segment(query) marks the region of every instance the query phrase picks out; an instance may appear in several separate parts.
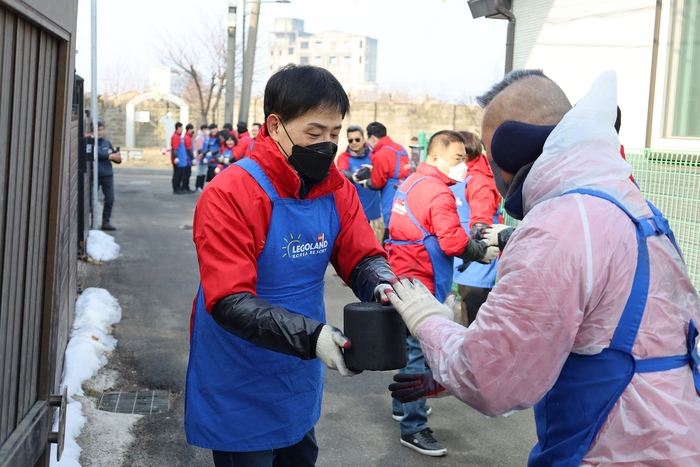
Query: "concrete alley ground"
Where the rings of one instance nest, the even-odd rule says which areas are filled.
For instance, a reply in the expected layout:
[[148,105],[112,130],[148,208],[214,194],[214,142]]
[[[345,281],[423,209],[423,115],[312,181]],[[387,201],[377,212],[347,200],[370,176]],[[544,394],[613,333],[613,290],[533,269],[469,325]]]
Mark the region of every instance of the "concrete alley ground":
[[[183,395],[188,356],[190,314],[199,279],[196,255],[191,232],[192,217],[198,194],[173,196],[168,170],[115,168],[115,201],[113,223],[118,229],[113,234],[123,256],[109,264],[86,266],[86,285],[103,287],[118,299],[123,309],[123,318],[115,327],[114,335],[119,342],[103,372],[119,372],[110,390],[167,389],[171,391],[170,413],[141,417],[132,428],[134,436],[124,455],[116,454],[110,459],[109,443],[125,433],[103,430],[107,434],[85,436],[78,440],[84,448],[81,464],[85,467],[213,466],[210,452],[186,445],[183,426]],[[429,401],[434,410],[429,420],[435,436],[447,449],[447,456],[440,458],[425,457],[399,444],[399,426],[391,417],[390,395],[387,389],[394,372],[369,372],[350,378],[343,378],[335,371],[327,371],[322,417],[316,429],[320,450],[318,467],[464,466],[487,467],[525,465],[528,454],[536,439],[532,413],[529,409],[506,418],[489,419],[451,397]],[[326,304],[329,323],[342,328],[342,306],[357,300],[330,268],[326,275]],[[102,417],[96,416],[88,422],[99,424]]]

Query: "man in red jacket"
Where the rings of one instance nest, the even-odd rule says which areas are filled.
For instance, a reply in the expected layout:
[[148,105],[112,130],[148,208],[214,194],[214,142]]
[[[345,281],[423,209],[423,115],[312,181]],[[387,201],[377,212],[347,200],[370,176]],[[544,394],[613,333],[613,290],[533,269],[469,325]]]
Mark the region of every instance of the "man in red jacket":
[[411,173],[411,168],[407,153],[403,147],[395,142],[388,136],[386,127],[378,122],[372,122],[367,127],[367,143],[372,149],[371,159],[373,166],[369,180],[363,182],[367,188],[380,191],[382,216],[386,228],[384,236],[385,241],[388,237],[388,231],[394,196],[398,187]]
[[[467,174],[466,157],[463,137],[457,132],[446,130],[435,133],[429,141],[426,162],[419,164],[416,172],[409,176],[396,193],[389,226],[388,255],[391,266],[395,274],[416,277],[442,302],[446,300],[451,290],[453,271],[453,257],[459,257],[466,262],[477,261],[489,264],[498,254],[498,247],[489,247],[470,238],[461,226],[454,195],[448,186],[464,181]],[[447,450],[435,440],[427,423],[427,411],[424,400],[403,404],[393,398],[392,403],[393,414],[400,418],[401,444],[428,456],[443,456]],[[428,370],[419,344],[413,335],[407,338],[407,366],[398,372],[404,374],[423,374]]]
[[186,385],[185,426],[188,443],[214,451],[215,466],[248,465],[272,467],[287,457],[300,466],[314,466],[318,451],[313,429],[320,416],[325,366],[347,376],[354,374],[344,364],[342,350],[351,344],[339,330],[325,323],[324,276],[329,262],[362,302],[373,300],[379,285],[396,279],[365,217],[353,185],[335,168],[334,161],[343,118],[349,110],[349,100],[340,83],[328,70],[308,65],[287,65],[276,72],[267,82],[264,98],[265,121],[251,155],[218,174],[203,192],[196,207],[193,230],[202,282],[192,312],[190,354]]
[[250,147],[253,140],[249,134],[248,131],[246,122],[239,122],[237,126],[238,137],[238,141],[233,151],[233,156],[236,161],[240,160],[246,156],[246,152]]
[[[474,236],[481,235],[483,231],[493,224],[502,224],[503,220],[499,213],[501,197],[497,190],[490,165],[486,157],[482,152],[482,144],[480,140],[474,133],[460,132],[465,140],[465,146],[467,157],[468,176],[465,184],[457,184],[452,188],[458,201],[458,211],[464,228]],[[497,260],[488,265],[473,263],[467,266],[461,265],[455,270],[454,281],[459,284],[459,295],[462,299],[463,305],[463,312],[461,316],[461,322],[465,327],[475,320],[478,310],[486,300],[495,283]]]

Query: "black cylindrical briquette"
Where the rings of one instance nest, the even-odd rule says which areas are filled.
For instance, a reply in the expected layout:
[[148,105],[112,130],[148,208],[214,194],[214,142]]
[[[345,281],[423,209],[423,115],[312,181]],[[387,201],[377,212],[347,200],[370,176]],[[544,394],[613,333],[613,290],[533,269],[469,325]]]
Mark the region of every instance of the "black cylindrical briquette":
[[352,344],[351,348],[344,351],[345,362],[349,369],[356,371],[363,370],[370,370],[379,371],[400,369],[406,367],[406,340],[407,330],[401,317],[393,306],[372,302],[360,302],[348,304],[344,308],[344,333],[350,340]]

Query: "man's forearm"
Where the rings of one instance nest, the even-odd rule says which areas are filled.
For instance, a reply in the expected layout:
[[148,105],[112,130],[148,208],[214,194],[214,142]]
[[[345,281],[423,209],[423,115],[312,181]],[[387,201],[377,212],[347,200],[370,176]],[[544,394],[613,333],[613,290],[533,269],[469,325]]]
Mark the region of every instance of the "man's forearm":
[[371,301],[375,299],[374,295],[374,291],[379,284],[383,283],[387,283],[396,278],[387,260],[380,256],[371,256],[363,259],[358,264],[352,271],[350,279],[350,286],[357,297],[362,301]]

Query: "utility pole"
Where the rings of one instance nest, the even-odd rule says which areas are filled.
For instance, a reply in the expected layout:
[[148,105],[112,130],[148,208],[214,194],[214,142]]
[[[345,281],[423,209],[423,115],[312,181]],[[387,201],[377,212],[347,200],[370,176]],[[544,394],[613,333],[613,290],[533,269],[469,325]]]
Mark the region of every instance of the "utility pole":
[[229,0],[228,15],[228,34],[227,57],[226,86],[225,112],[224,123],[233,123],[235,88],[235,49],[236,37],[237,11],[236,0]]
[[97,0],[92,0],[91,5],[91,96],[91,112],[93,132],[93,145],[92,149],[93,159],[93,179],[92,202],[92,230],[98,230],[98,153],[99,149],[98,128],[98,113],[97,90],[97,68],[96,64],[97,52]]
[[247,47],[243,64],[243,79],[238,122],[247,122],[248,118],[255,56],[258,24],[260,9],[260,1],[251,3],[251,8],[249,32],[248,36]]

